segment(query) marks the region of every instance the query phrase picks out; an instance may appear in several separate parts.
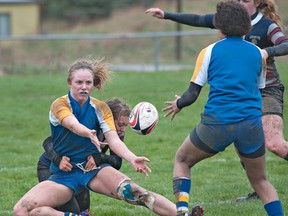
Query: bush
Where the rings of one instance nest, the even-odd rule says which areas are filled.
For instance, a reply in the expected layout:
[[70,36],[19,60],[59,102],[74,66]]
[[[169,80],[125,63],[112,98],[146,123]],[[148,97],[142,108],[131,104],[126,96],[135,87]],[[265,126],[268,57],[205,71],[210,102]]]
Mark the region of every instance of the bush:
[[71,21],[69,22],[74,22],[78,20],[88,20],[93,19],[99,17],[109,17],[114,9],[121,9],[130,7],[135,4],[147,6],[156,1],[154,0],[148,0],[144,1],[136,0],[109,0],[111,1],[103,0],[60,0],[62,1],[56,0],[44,0],[42,3],[42,14],[44,19],[65,19]]

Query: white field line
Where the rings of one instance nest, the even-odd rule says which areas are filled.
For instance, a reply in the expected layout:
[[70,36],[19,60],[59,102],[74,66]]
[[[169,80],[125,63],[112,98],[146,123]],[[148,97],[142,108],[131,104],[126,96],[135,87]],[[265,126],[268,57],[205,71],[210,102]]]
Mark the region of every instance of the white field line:
[[0,168],[0,172],[9,171],[18,171],[25,170],[29,170],[33,169],[33,170],[37,168],[34,166],[27,166],[25,167],[11,167],[13,168],[9,167],[2,167]]
[[[9,171],[19,171],[23,170],[36,169],[36,166],[27,166],[25,167],[2,167],[0,168],[0,172]],[[222,158],[216,158],[218,159],[213,159],[210,161],[215,162],[220,162],[218,163],[226,162],[226,159]],[[266,157],[266,161],[272,161],[276,159],[273,157],[268,157],[270,156]],[[235,157],[235,160],[239,160],[239,158],[237,157]]]
[[7,215],[8,216],[7,214],[11,215],[9,214],[13,215],[13,210],[0,210],[0,214],[4,214],[3,215],[5,214],[5,216]]

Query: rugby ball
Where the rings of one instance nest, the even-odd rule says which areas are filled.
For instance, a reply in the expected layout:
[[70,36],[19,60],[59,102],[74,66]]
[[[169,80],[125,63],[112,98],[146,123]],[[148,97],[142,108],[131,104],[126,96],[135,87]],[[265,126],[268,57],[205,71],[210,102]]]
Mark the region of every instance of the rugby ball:
[[130,126],[132,130],[138,134],[142,135],[146,135],[152,132],[156,126],[158,122],[158,112],[155,106],[152,104],[148,102],[140,102],[133,108],[130,114],[129,119]]

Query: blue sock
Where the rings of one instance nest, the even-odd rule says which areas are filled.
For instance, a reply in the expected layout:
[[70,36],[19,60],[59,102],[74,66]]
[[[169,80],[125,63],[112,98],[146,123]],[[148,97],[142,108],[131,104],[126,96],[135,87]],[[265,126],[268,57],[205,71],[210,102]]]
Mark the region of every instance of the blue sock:
[[77,214],[70,212],[66,212],[65,211],[64,216],[79,216]]
[[176,201],[177,214],[178,216],[180,212],[181,213],[189,212],[188,203],[189,205],[189,198],[191,183],[191,179],[184,177],[178,177],[173,180],[173,189]]
[[268,216],[284,216],[284,215],[281,203],[279,200],[275,200],[277,201],[273,201],[264,205],[264,207],[266,211],[268,214]]

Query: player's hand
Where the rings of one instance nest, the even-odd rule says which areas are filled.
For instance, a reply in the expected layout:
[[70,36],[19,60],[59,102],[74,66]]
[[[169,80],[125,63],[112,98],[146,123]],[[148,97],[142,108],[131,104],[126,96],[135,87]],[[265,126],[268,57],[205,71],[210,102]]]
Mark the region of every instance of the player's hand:
[[99,141],[101,150],[106,146],[109,144],[106,142],[100,142]]
[[93,157],[92,156],[91,154],[89,157],[88,155],[88,160],[86,166],[85,165],[85,170],[92,170],[96,168],[97,166],[95,162]]
[[266,61],[268,57],[268,54],[266,50],[264,49],[261,50],[262,60],[262,70],[266,72],[267,70],[267,66]]
[[144,157],[136,157],[135,159],[131,161],[131,163],[134,168],[137,172],[142,173],[146,176],[148,176],[151,171],[151,170],[146,164],[146,162],[150,162],[150,160],[148,158]]
[[101,144],[96,135],[96,130],[90,130],[90,134],[91,133],[89,137],[92,143],[95,145],[99,152],[101,152]]
[[63,171],[65,172],[69,172],[71,171],[73,167],[71,163],[70,162],[70,158],[66,156],[63,156],[60,162],[59,168]]
[[152,8],[148,9],[144,12],[152,14],[152,16],[156,17],[160,19],[163,19],[164,17],[164,11],[158,8]]
[[167,112],[164,116],[165,118],[169,116],[170,114],[171,116],[170,121],[173,121],[174,118],[177,113],[181,111],[182,110],[177,107],[177,100],[182,97],[175,95],[175,100],[173,101],[166,101],[165,104],[169,105],[161,110],[164,112],[168,111]]
[[262,59],[266,61],[267,57],[268,59],[268,54],[266,50],[264,49],[261,50]]

